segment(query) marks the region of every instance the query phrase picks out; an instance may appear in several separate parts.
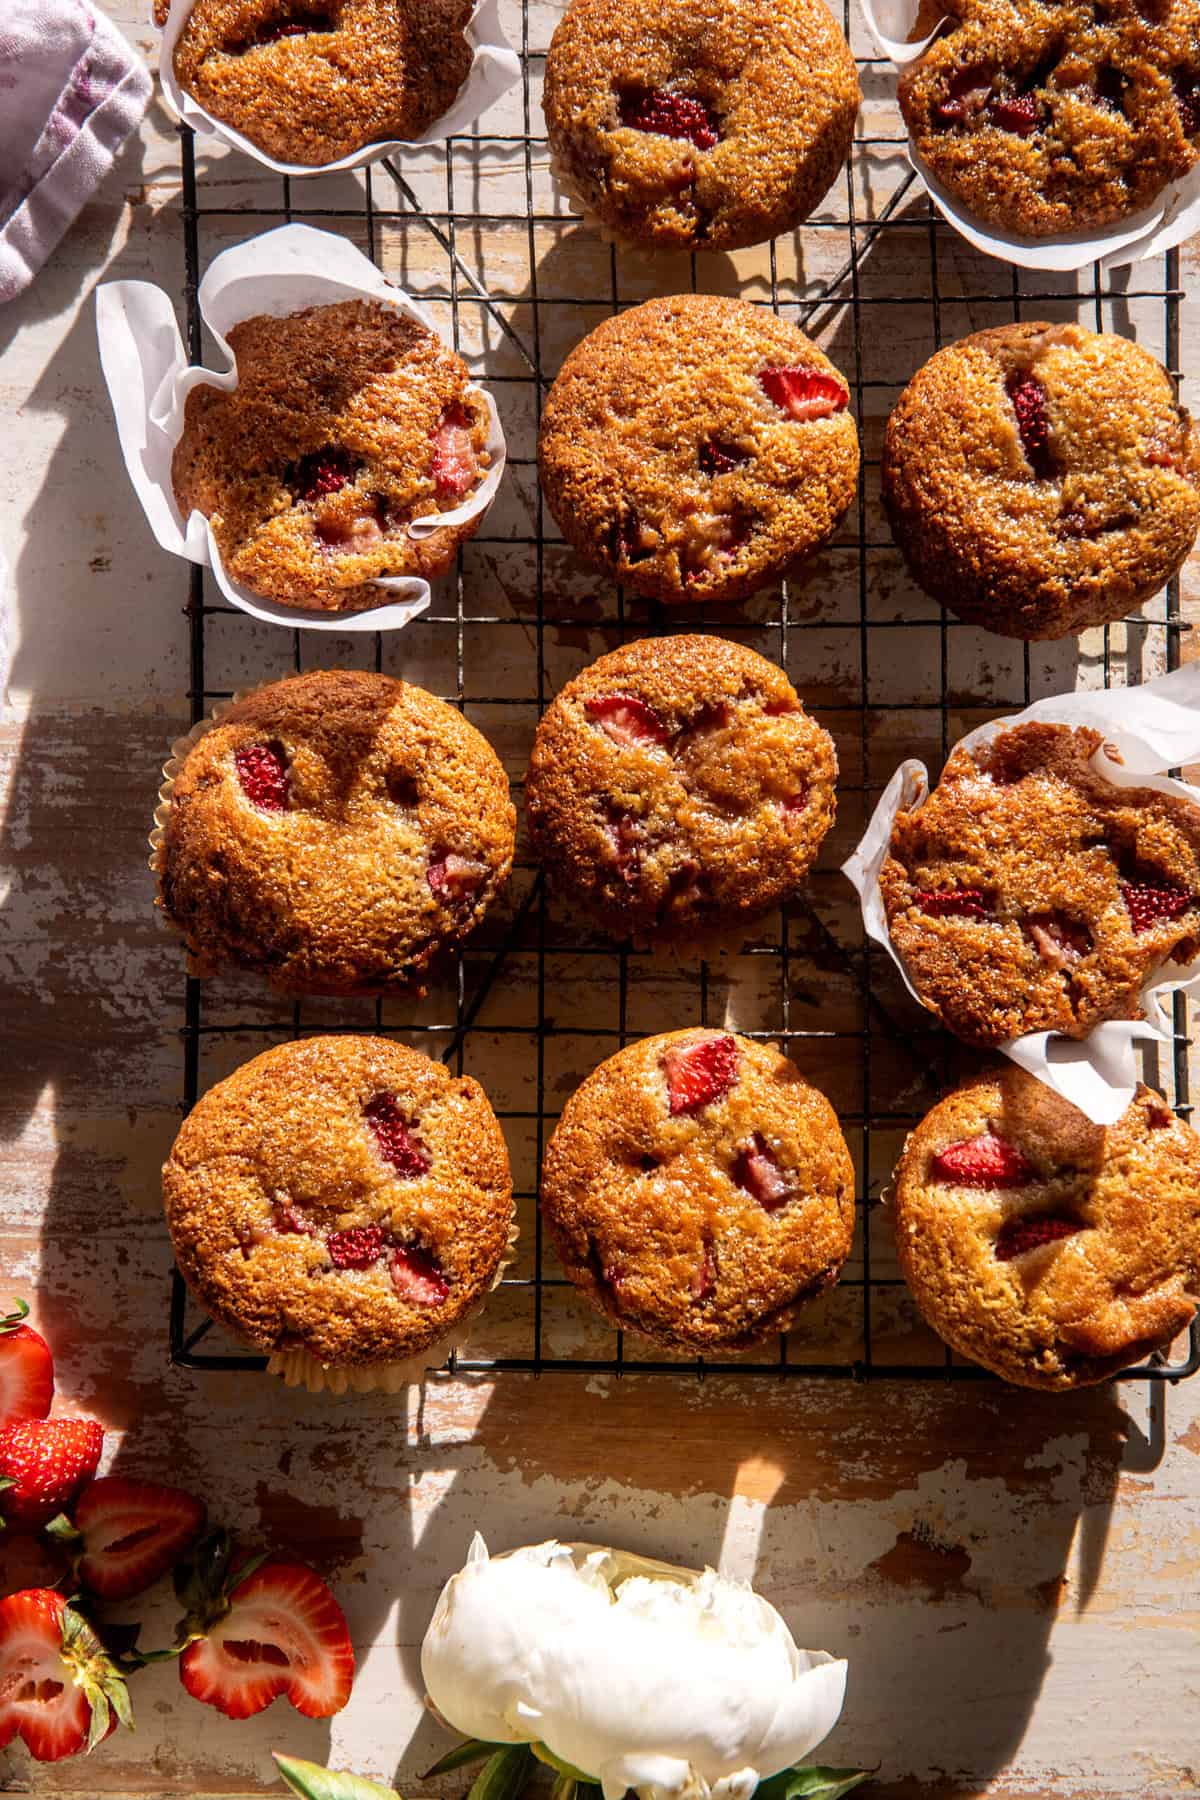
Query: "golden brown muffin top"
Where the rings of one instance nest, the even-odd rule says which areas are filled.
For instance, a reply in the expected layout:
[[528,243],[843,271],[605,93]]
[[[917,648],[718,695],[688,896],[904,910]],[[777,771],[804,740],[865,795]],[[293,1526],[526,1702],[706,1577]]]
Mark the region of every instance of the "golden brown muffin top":
[[1200,447],[1188,413],[1177,404],[1168,374],[1146,350],[1124,338],[1071,324],[1021,323],[975,333],[937,352],[908,383],[888,422],[882,468],[883,495],[894,533],[917,580],[930,594],[964,618],[1006,634],[1035,639],[1056,637],[1119,617],[1155,594],[1184,562],[1200,525]]
[[412,989],[438,951],[459,943],[484,915],[512,869],[515,817],[503,768],[487,741],[458,711],[420,688],[378,673],[331,670],[306,673],[258,689],[231,705],[188,751],[175,781],[156,856],[160,903],[206,974],[226,962],[261,973],[282,992],[347,994]]
[[717,9],[707,0],[662,0],[651,9],[628,0],[573,0],[555,30],[546,64],[544,102],[551,150],[583,202],[617,234],[664,247],[730,249],[766,240],[796,225],[817,207],[847,159],[860,95],[854,59],[823,0],[728,0]]
[[1200,1137],[1144,1085],[1115,1126],[1099,1127],[1032,1075],[1012,1067],[970,1079],[931,1110],[906,1143],[895,1181],[893,1205],[899,1263],[925,1319],[954,1349],[1014,1383],[1061,1390],[1100,1380],[1168,1343],[1190,1323],[1200,1298]]
[[791,1325],[798,1308],[834,1283],[850,1249],[854,1222],[854,1171],[833,1108],[778,1049],[723,1032],[700,1028],[663,1034],[628,1046],[599,1066],[569,1099],[545,1155],[541,1209],[569,1278],[614,1322],[674,1347],[704,1352],[745,1348]]
[[639,592],[674,604],[730,601],[748,595],[829,537],[855,493],[859,463],[857,429],[848,411],[849,385],[825,355],[795,327],[768,309],[737,299],[704,295],[680,295],[649,301],[602,323],[568,355],[546,401],[539,442],[539,467],[547,500],[564,535],[577,550]]
[[230,577],[269,599],[311,610],[358,610],[387,604],[388,592],[373,584],[381,576],[433,576],[447,567],[459,543],[478,528],[479,518],[414,538],[406,529],[412,520],[459,508],[485,475],[489,418],[482,394],[468,391],[469,373],[462,359],[421,323],[384,305],[356,300],[302,310],[282,318],[261,315],[239,322],[227,335],[237,361],[238,385],[229,393],[205,383],[190,391],[171,469],[176,500],[185,519],[196,509],[208,519]]
[[512,1219],[511,1179],[503,1135],[481,1086],[469,1077],[453,1078],[443,1065],[388,1039],[342,1035],[300,1040],[267,1050],[203,1095],[182,1126],[162,1173],[166,1212],[178,1267],[204,1307],[236,1335],[263,1352],[305,1350],[321,1364],[347,1367],[403,1360],[429,1348],[470,1315],[487,1293],[505,1251]]
[[[473,52],[463,33],[473,13],[473,0],[196,0],[175,47],[173,65],[177,83],[210,113],[277,161],[318,166],[342,159],[373,143],[419,138],[449,109],[470,70]],[[164,24],[170,0],[156,0],[156,22]]]
[[837,766],[833,740],[806,713],[784,672],[746,647],[710,636],[690,635],[631,642],[602,657],[567,684],[544,715],[536,735],[524,792],[532,837],[555,882],[587,904],[616,935],[679,941],[744,923],[788,897],[802,881],[834,819]]
[[1051,1031],[1080,1039],[1102,1020],[1141,1017],[1140,987],[1167,961],[1191,962],[1200,948],[1200,808],[1185,798],[1148,788],[1114,786],[1091,766],[1103,739],[1095,730],[1038,722],[1000,731],[986,747],[954,749],[926,805],[898,814],[880,881],[891,939],[921,999],[951,1031],[970,1042],[990,1046],[1030,1032]]
[[942,9],[955,21],[901,77],[900,108],[921,157],[935,175],[965,207],[986,223],[1032,238],[1106,226],[1135,214],[1195,164],[1200,130],[1200,7],[1195,0],[1103,0],[950,0]]

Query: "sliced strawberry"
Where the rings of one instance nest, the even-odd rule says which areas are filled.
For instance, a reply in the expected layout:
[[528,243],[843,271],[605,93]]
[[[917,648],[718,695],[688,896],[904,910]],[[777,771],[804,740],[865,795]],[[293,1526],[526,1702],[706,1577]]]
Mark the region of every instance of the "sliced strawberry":
[[1007,377],[1006,390],[1015,412],[1023,451],[1036,477],[1041,480],[1051,479],[1056,471],[1049,443],[1049,427],[1046,402],[1046,391],[1042,383],[1029,371],[1014,371]]
[[634,695],[619,693],[589,698],[584,704],[585,713],[614,741],[624,747],[640,743],[664,744],[671,734],[658,714],[645,702]]
[[379,1226],[352,1227],[331,1234],[326,1242],[330,1258],[337,1269],[362,1269],[376,1263],[384,1251],[386,1244],[385,1234]]
[[740,1151],[733,1168],[733,1180],[754,1198],[766,1212],[772,1213],[787,1203],[792,1191],[791,1184],[761,1134],[756,1132],[749,1143]]
[[381,1091],[369,1100],[364,1109],[364,1115],[374,1137],[380,1155],[403,1177],[416,1178],[428,1172],[431,1162],[427,1150],[400,1109],[395,1095]]
[[206,1517],[205,1505],[182,1490],[172,1486],[108,1477],[92,1481],[83,1491],[72,1510],[73,1525],[84,1541],[77,1569],[85,1588],[105,1599],[117,1599],[140,1593],[170,1569],[203,1529]]
[[180,1680],[189,1694],[233,1719],[250,1718],[283,1694],[302,1715],[315,1718],[327,1717],[341,1710],[349,1699],[354,1673],[354,1655],[344,1616],[328,1587],[306,1565],[272,1557],[241,1581],[234,1575],[221,1609],[198,1640],[189,1644],[180,1657]]
[[60,1760],[90,1749],[120,1723],[131,1724],[125,1685],[85,1620],[53,1589],[30,1589],[0,1599],[0,1749],[19,1735],[36,1760],[47,1762]]
[[668,1092],[670,1115],[675,1116],[694,1112],[724,1096],[736,1083],[738,1072],[738,1050],[735,1038],[726,1034],[706,1037],[688,1044],[672,1046],[667,1052],[664,1061]]
[[797,367],[770,367],[761,371],[758,378],[763,391],[773,404],[795,421],[804,422],[831,416],[846,408],[849,400],[848,391],[837,378],[820,370]]
[[12,1525],[24,1529],[38,1529],[68,1505],[83,1482],[95,1474],[103,1446],[103,1431],[98,1422],[86,1419],[17,1420],[0,1428],[0,1515]]
[[934,1156],[931,1169],[938,1180],[960,1186],[987,1189],[1003,1189],[1023,1186],[1033,1179],[1036,1173],[1034,1166],[1015,1145],[991,1133],[984,1133],[974,1138],[962,1140],[949,1146]]
[[234,761],[241,787],[251,803],[263,811],[278,812],[286,809],[288,802],[289,779],[286,755],[279,744],[252,744],[243,746],[235,751]]
[[303,457],[285,471],[285,481],[293,490],[299,500],[311,503],[339,491],[355,479],[359,468],[358,462],[350,452],[338,446],[327,446]]
[[433,436],[432,476],[438,499],[461,500],[478,480],[479,468],[472,441],[472,420],[465,407],[457,401],[446,409]]
[[484,865],[451,851],[434,857],[426,871],[427,884],[435,896],[450,902],[462,902],[472,897],[478,889],[486,873]]
[[689,141],[699,150],[711,149],[721,140],[717,117],[698,96],[666,89],[632,90],[620,97],[618,108],[621,125],[651,134]]
[[1060,970],[1078,963],[1093,947],[1092,935],[1083,923],[1056,914],[1030,916],[1024,923],[1024,928],[1042,960],[1053,969]]
[[39,1333],[23,1323],[30,1310],[24,1300],[17,1300],[12,1313],[0,1318],[0,1426],[18,1419],[45,1419],[50,1411],[54,1387],[53,1360],[49,1347]]
[[1194,904],[1194,897],[1183,888],[1172,882],[1129,881],[1118,884],[1135,933],[1140,935],[1164,920],[1173,920],[1179,917]]
[[979,920],[984,920],[993,916],[983,891],[979,889],[946,889],[922,892],[917,897],[916,903],[919,910],[930,917],[962,917]]
[[390,1261],[390,1271],[397,1295],[415,1305],[425,1307],[440,1305],[450,1294],[450,1285],[433,1255],[416,1245],[401,1245],[393,1251]]
[[1008,1220],[996,1238],[994,1249],[996,1258],[1001,1261],[1008,1261],[1049,1243],[1060,1241],[1081,1231],[1083,1227],[1076,1219],[1059,1215],[1043,1215],[1032,1217],[1027,1216]]
[[988,103],[987,110],[990,120],[1001,129],[1011,132],[1022,138],[1032,135],[1037,129],[1040,122],[1040,106],[1032,92],[1015,95],[995,95]]
[[752,460],[753,453],[738,446],[721,440],[713,439],[701,443],[698,452],[698,465],[702,473],[711,477],[727,472]]

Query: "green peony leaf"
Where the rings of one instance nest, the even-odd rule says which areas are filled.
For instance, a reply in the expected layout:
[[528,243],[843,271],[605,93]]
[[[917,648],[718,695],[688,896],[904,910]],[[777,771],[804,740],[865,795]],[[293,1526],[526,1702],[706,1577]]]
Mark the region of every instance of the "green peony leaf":
[[423,1781],[438,1776],[474,1762],[483,1760],[506,1746],[478,1739],[470,1738],[451,1749],[419,1777]]
[[761,1783],[756,1791],[755,1800],[839,1800],[870,1778],[871,1771],[853,1770],[814,1766],[797,1766],[780,1773]]
[[559,1757],[542,1742],[535,1742],[530,1746],[535,1757],[553,1770],[560,1776],[568,1778],[576,1783],[590,1786],[599,1785],[594,1778]]
[[518,1800],[529,1777],[533,1758],[528,1744],[518,1744],[502,1748],[491,1756],[476,1778],[466,1800]]
[[272,1752],[282,1778],[291,1791],[305,1800],[400,1800],[395,1790],[369,1779],[349,1773],[332,1771],[308,1761]]

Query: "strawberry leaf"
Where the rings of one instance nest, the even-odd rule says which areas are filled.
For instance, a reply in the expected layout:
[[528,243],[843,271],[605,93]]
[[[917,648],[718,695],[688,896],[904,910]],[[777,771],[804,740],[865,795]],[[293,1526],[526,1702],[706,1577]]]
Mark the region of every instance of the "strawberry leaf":
[[449,1751],[419,1777],[423,1781],[450,1772],[458,1768],[487,1758],[505,1746],[483,1740],[469,1738]]
[[467,1796],[467,1800],[516,1800],[522,1792],[529,1777],[533,1757],[527,1743],[504,1747],[491,1756],[475,1780]]
[[309,1761],[272,1752],[281,1776],[289,1789],[303,1800],[399,1800],[395,1790],[369,1779],[349,1773],[329,1770]]
[[755,1800],[839,1800],[870,1778],[871,1771],[840,1769],[817,1766],[794,1766],[758,1785]]
[[48,1536],[67,1547],[82,1541],[82,1536],[65,1513],[59,1512],[42,1528]]
[[88,1688],[88,1698],[90,1709],[90,1720],[86,1748],[89,1753],[107,1736],[110,1720],[110,1711],[108,1699],[102,1690]]

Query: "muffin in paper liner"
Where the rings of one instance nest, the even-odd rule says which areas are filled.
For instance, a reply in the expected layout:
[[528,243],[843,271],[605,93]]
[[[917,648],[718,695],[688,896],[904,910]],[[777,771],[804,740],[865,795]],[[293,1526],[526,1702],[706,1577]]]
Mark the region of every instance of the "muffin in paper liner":
[[[191,750],[221,719],[231,707],[269,683],[264,682],[235,692],[227,698],[215,702],[208,716],[199,720],[184,735],[171,742],[167,761],[163,765],[157,803],[153,813],[153,828],[147,837],[150,850],[147,865],[158,881],[162,873],[162,847],[176,779]],[[164,909],[156,890],[155,917],[161,928],[181,940],[183,935]],[[213,972],[188,950],[186,958],[187,974],[202,979]]]

